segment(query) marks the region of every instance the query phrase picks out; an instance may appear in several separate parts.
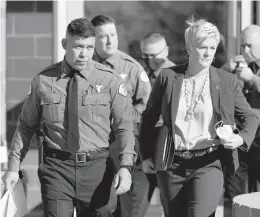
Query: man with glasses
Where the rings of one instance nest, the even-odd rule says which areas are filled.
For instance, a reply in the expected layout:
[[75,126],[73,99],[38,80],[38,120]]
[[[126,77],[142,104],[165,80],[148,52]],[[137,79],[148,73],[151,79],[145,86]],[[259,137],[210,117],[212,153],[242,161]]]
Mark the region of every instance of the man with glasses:
[[[155,81],[159,74],[162,68],[165,68],[174,66],[175,64],[168,59],[169,48],[167,45],[165,38],[162,34],[155,32],[151,32],[144,36],[140,43],[141,50],[142,54],[142,57],[146,65],[146,71],[148,75],[151,85],[152,86],[153,86]],[[158,185],[156,176],[154,170],[150,170],[152,171],[144,171],[146,174],[148,181],[147,186],[149,186],[147,201],[148,202],[149,202],[155,189]],[[163,122],[162,118],[160,116],[160,118],[156,125],[153,132],[151,132],[151,136],[155,138],[150,140],[151,141],[155,141],[156,137],[158,134],[158,127],[162,126]],[[163,206],[164,207],[163,201],[161,201]],[[153,146],[152,144],[149,145]],[[148,168],[150,167],[145,167]]]
[[[128,55],[118,50],[118,39],[116,27],[116,24],[113,18],[103,15],[95,16],[91,21],[95,28],[96,36],[96,43],[94,60],[95,60],[111,68],[124,80],[129,98],[132,103],[133,107],[132,111],[134,122],[135,137],[136,137],[135,147],[138,153],[139,143],[138,145],[139,127],[141,115],[145,108],[151,91],[151,86],[147,75],[143,68],[138,62]],[[115,217],[141,217],[145,215],[146,209],[144,209],[144,205],[148,189],[147,184],[147,180],[145,174],[143,173],[140,158],[138,157],[132,172],[132,188],[126,193],[119,196],[119,204],[118,208],[114,214]],[[120,163],[117,156],[119,151],[112,138],[110,146],[111,155],[116,166],[118,167]]]
[[145,62],[147,67],[146,71],[148,75],[152,87],[154,83],[162,68],[165,68],[170,67],[176,65],[168,59],[169,48],[167,45],[165,38],[162,34],[154,32],[151,32],[144,36],[144,37],[141,42],[141,46],[142,56]]

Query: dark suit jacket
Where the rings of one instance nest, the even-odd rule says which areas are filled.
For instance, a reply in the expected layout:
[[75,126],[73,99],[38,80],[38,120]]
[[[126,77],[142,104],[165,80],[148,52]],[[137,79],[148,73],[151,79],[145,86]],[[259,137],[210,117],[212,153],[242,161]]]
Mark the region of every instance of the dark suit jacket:
[[[162,69],[162,70],[155,83],[147,104],[146,110],[143,112],[140,133],[140,151],[143,160],[150,158],[154,155],[154,148],[149,145],[154,143],[148,140],[151,138],[151,133],[161,113],[165,125],[167,125],[171,130],[174,138],[175,132],[175,122],[178,109],[180,94],[185,72],[188,65],[184,64]],[[249,149],[255,135],[258,123],[257,118],[251,109],[244,96],[240,87],[236,76],[231,73],[215,68],[211,66],[209,71],[210,79],[210,84],[213,108],[217,115],[218,121],[222,120],[224,124],[232,125],[233,127],[235,118],[239,123],[238,127],[240,131],[240,134],[245,143],[244,145]],[[237,154],[237,149],[233,150],[223,149],[223,154],[222,163],[224,163],[233,174],[239,166]]]

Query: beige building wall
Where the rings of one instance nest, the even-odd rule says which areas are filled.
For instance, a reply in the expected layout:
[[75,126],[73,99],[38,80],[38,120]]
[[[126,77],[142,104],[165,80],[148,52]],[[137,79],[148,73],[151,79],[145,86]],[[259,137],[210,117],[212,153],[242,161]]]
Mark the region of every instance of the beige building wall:
[[[22,105],[27,95],[32,78],[40,72],[44,68],[52,63],[53,56],[52,51],[52,27],[53,23],[52,8],[52,2],[22,1],[7,1],[6,14],[6,87],[7,131],[7,142],[9,147],[16,127],[18,117],[21,112]],[[33,208],[41,202],[40,189],[39,181],[37,176],[38,160],[38,151],[34,140],[31,145],[32,146],[30,151],[22,164],[22,168],[26,171],[26,190],[28,206],[29,210]]]
[[[5,37],[6,30],[5,32],[6,26],[6,2],[4,1],[0,1],[0,53],[0,179],[2,176],[2,170],[5,166],[5,164],[7,161],[7,154],[6,133],[6,63],[6,48],[5,41],[6,35]],[[0,192],[0,195],[2,195],[2,192]]]

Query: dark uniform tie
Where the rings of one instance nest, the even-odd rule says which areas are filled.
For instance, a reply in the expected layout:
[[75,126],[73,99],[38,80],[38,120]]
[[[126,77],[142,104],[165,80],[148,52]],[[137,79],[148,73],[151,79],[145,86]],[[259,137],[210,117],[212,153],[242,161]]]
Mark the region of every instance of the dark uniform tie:
[[80,149],[79,143],[79,130],[78,111],[78,76],[77,72],[74,71],[69,81],[68,98],[68,129],[67,142],[69,151],[76,152]]

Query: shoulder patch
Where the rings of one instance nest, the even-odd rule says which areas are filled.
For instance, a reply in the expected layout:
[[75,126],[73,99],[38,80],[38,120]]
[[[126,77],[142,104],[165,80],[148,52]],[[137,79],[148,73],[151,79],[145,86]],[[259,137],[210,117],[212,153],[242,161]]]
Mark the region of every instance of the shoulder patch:
[[51,69],[57,68],[56,67],[58,63],[51,65],[47,67],[42,70],[41,71],[40,73],[47,71]]
[[121,83],[118,90],[119,94],[125,96],[125,98],[128,94],[127,95],[127,90],[125,84],[123,83]]
[[127,54],[121,51],[118,51],[119,54],[121,58],[130,62],[131,62],[139,67],[143,69],[142,65],[136,60],[134,58]]
[[142,81],[147,83],[148,81],[149,83],[149,79],[146,72],[144,71],[142,71],[140,77]]

